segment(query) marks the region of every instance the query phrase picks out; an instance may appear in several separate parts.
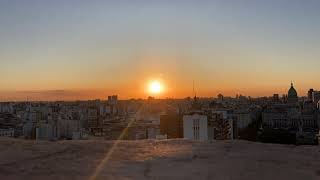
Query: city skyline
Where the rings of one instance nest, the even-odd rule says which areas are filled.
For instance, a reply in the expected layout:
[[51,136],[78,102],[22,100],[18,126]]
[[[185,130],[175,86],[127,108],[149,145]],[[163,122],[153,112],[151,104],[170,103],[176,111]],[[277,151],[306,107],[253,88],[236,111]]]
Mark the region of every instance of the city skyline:
[[[75,90],[48,90],[46,91],[30,91],[14,92],[11,94],[20,94],[20,96],[13,96],[5,97],[0,96],[0,102],[17,101],[62,101],[78,101],[97,100],[97,99],[101,100],[105,100],[113,93],[109,93],[105,90],[83,90],[79,91]],[[143,97],[125,97],[120,94],[114,93],[120,100],[139,99],[147,99],[151,97],[159,99],[179,99],[192,98],[195,96],[201,98],[217,98],[221,95],[225,97],[237,98],[243,96],[249,98],[254,98],[273,97],[276,95],[282,98],[283,96],[288,97],[288,90],[292,88],[296,88],[292,81],[290,87],[289,85],[285,93],[274,92],[270,94],[262,96],[252,96],[245,94],[240,93],[229,95],[230,94],[225,94],[221,92],[214,95],[208,96],[199,95],[194,89],[192,93],[182,97],[174,97],[164,96],[166,87],[162,84],[155,81],[151,81],[148,88],[147,86],[144,91],[147,96]],[[309,88],[307,92],[299,93],[299,90],[297,93],[298,97],[300,97],[308,99],[310,95],[309,96],[310,91],[317,91],[313,88]],[[156,87],[154,87],[154,83],[156,83]]]
[[234,96],[238,94],[255,97],[260,96],[271,96],[275,93],[286,94],[292,80],[300,96],[306,96],[308,88],[320,89],[317,79],[318,75],[320,40],[318,35],[320,24],[318,20],[320,3],[314,0],[304,2],[296,0],[272,1],[201,1],[151,1],[139,0],[134,2],[102,1],[39,1],[35,0],[23,1],[0,1],[0,21],[1,25],[0,36],[0,101],[21,100],[69,100],[104,99],[111,94],[118,94],[121,99],[138,98],[145,98],[151,95],[147,90],[149,81],[161,79],[166,89],[156,97],[184,98],[193,95],[193,81],[198,96],[211,97],[221,93],[227,96]]
[[320,85],[319,81],[320,53],[320,0],[0,0],[0,179],[72,179],[87,180],[110,179],[191,179],[214,179],[247,180],[264,179],[281,180],[320,179]]

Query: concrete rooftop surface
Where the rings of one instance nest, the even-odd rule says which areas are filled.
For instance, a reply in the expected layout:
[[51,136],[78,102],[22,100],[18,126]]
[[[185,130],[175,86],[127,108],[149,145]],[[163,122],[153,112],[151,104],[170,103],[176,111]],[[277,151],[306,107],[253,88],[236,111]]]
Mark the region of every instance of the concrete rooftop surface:
[[295,180],[320,180],[320,146],[299,146],[289,145],[267,144],[243,141],[227,141],[199,142],[184,140],[163,140],[119,141],[90,140],[82,141],[62,141],[52,142],[44,141],[38,142],[30,140],[25,140],[4,138],[0,138],[0,179],[6,180],[11,179],[103,179],[163,179],[167,180],[174,179],[189,179],[248,180],[252,179],[269,180],[282,180],[286,179]]

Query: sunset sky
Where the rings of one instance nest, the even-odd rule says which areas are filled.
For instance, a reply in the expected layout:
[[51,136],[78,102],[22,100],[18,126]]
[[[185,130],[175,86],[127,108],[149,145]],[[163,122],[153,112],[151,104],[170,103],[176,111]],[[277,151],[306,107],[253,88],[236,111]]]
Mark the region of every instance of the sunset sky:
[[270,96],[274,93],[285,94],[292,80],[301,96],[310,88],[320,89],[320,0],[196,0],[192,1],[186,0],[56,0],[0,0],[0,100],[24,100],[28,98],[35,100],[87,99],[104,98],[108,95],[118,94],[121,99],[132,98],[145,98],[151,94],[147,90],[148,82],[155,80],[161,81],[165,89],[158,97],[181,97],[192,96],[194,80],[196,92],[200,96],[214,96],[218,93],[233,96],[240,94],[254,96]]

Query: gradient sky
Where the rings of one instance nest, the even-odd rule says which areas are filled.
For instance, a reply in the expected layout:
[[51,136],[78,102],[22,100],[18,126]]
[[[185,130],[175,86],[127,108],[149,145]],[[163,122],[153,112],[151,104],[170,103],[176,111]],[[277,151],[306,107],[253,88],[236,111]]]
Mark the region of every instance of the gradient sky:
[[103,98],[109,94],[118,94],[120,98],[143,97],[149,96],[145,91],[147,82],[152,79],[161,79],[166,85],[166,92],[161,95],[165,97],[179,97],[192,96],[192,82],[195,81],[196,91],[201,96],[214,96],[218,93],[233,96],[237,94],[260,96],[285,93],[293,80],[300,96],[305,95],[308,88],[320,89],[319,78],[320,56],[320,1],[316,0],[206,0],[183,1],[179,0],[108,0],[0,0],[0,100],[22,100],[28,97],[36,100],[81,99]]

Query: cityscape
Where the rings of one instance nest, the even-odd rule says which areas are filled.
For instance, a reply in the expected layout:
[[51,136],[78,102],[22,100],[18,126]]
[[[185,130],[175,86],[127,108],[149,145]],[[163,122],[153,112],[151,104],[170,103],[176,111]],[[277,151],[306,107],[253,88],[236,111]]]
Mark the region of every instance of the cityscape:
[[[221,93],[217,97],[203,98],[195,96],[182,99],[157,99],[153,97],[142,99],[119,100],[117,95],[109,96],[103,100],[42,102],[0,102],[0,136],[10,138],[39,142],[48,141],[52,142],[75,141],[110,141],[114,140],[118,142],[127,140],[134,142],[147,140],[152,141],[176,140],[181,139],[194,141],[216,143],[220,141],[237,142],[241,140],[259,143],[270,143],[294,145],[312,145],[317,146],[320,140],[319,130],[320,124],[320,91],[311,89],[303,96],[299,96],[292,82],[288,89],[288,93],[281,96],[278,94],[268,97],[253,98],[240,95],[233,97],[224,97]],[[149,88],[152,91],[160,92],[159,86]]]
[[320,87],[319,83],[320,31],[320,2],[315,0],[304,1],[294,0],[249,1],[245,0],[179,1],[138,0],[134,1],[96,0],[55,0],[0,0],[0,179],[55,179],[75,179],[86,180],[115,179],[125,180],[156,179],[194,179],[243,180],[268,179],[315,180],[320,179]]
[[[149,139],[170,139],[183,138],[193,140],[229,140],[240,139],[273,143],[318,145],[320,118],[320,91],[311,89],[303,96],[299,97],[292,82],[287,94],[281,95],[275,94],[269,97],[261,97],[253,98],[240,95],[233,97],[224,97],[221,93],[217,97],[203,98],[195,96],[182,99],[157,99],[151,96],[146,99],[119,100],[117,95],[108,96],[105,100],[73,101],[41,102],[4,102],[0,103],[1,136],[39,140],[86,139],[94,137],[116,141],[125,130],[125,134],[120,139],[130,140]],[[160,92],[160,88],[151,86],[150,90]]]

